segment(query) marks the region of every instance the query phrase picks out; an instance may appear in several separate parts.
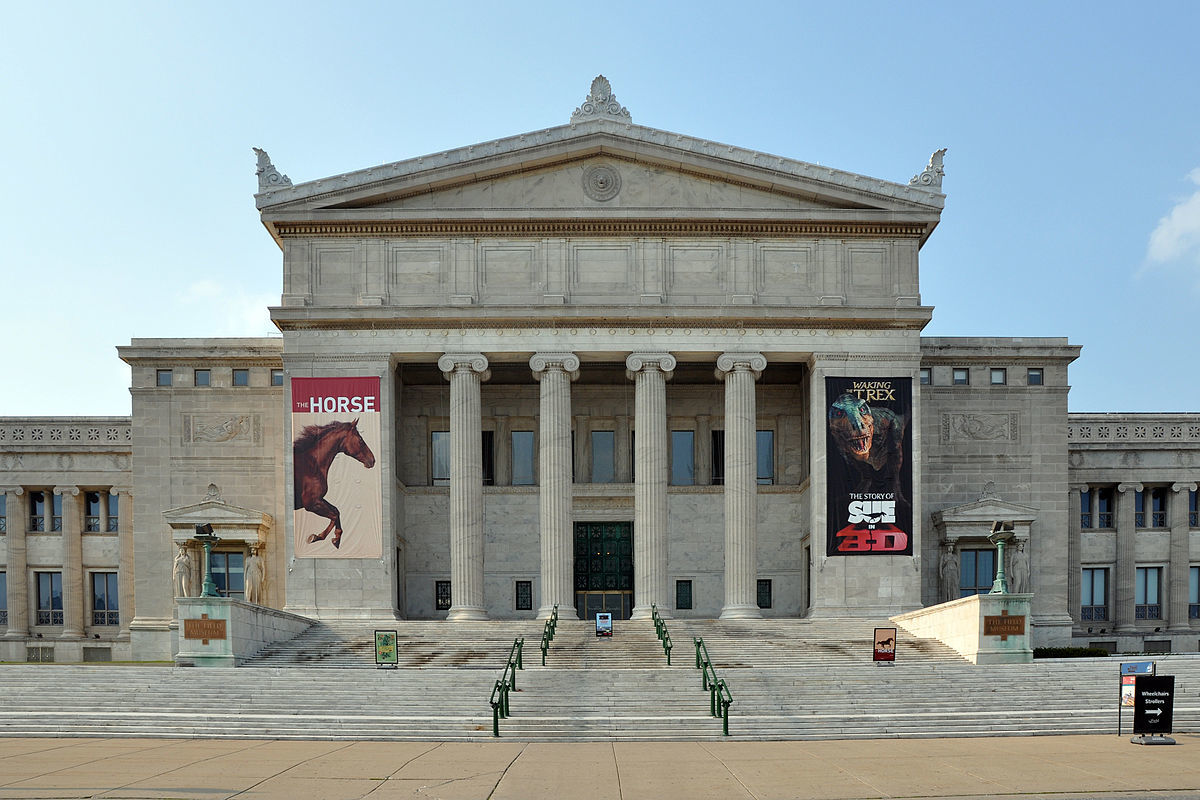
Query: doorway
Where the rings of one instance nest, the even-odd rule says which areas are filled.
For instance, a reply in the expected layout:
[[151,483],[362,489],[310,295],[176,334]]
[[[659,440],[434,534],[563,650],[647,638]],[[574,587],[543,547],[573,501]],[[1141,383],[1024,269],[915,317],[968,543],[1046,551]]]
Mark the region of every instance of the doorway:
[[632,521],[618,522],[576,522],[574,526],[574,579],[576,610],[581,619],[594,620],[597,613],[604,612],[611,613],[614,620],[629,619],[632,610],[633,594]]

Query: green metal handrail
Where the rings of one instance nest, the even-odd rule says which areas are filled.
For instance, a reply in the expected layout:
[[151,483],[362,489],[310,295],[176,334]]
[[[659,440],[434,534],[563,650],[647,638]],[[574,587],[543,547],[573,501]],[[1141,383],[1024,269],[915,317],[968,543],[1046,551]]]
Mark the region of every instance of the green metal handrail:
[[542,666],[546,666],[546,657],[550,642],[553,640],[556,630],[558,618],[558,605],[554,604],[551,616],[546,621],[544,627],[540,646],[541,652],[541,662]]
[[656,604],[652,604],[652,619],[654,622],[656,634],[662,644],[667,660],[668,667],[671,665],[671,652],[673,644],[664,619],[659,614],[657,610]]
[[516,689],[516,670],[523,670],[523,649],[524,637],[514,639],[502,676],[496,680],[489,701],[493,711],[493,737],[500,737],[499,720],[510,716],[509,699],[509,692]]
[[729,706],[733,701],[731,694],[725,681],[717,677],[706,647],[702,637],[694,637],[696,668],[702,671],[702,689],[710,693],[710,715],[723,719],[723,734],[729,736],[728,724]]

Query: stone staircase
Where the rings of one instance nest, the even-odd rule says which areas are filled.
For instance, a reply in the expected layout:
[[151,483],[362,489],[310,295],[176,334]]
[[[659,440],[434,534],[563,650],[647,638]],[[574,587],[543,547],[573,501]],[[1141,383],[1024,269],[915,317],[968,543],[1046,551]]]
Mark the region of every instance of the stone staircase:
[[[693,636],[702,636],[718,673],[731,689],[730,739],[746,740],[1003,735],[1116,732],[1118,665],[1122,659],[1041,660],[1029,665],[977,667],[936,642],[916,640],[901,631],[896,664],[885,666],[871,663],[871,623],[859,620],[667,621],[676,646],[669,669],[650,621],[617,621],[611,638],[596,638],[591,623],[562,619],[543,668],[540,663],[541,623],[533,621],[465,623],[377,621],[320,623],[297,638],[265,651],[245,669],[54,665],[0,666],[0,736],[38,735],[415,740],[490,740],[492,721],[488,699],[515,636],[525,636],[525,667],[510,698],[511,716],[500,723],[502,738],[524,741],[721,740],[721,722],[708,715],[708,697],[694,664]],[[1156,656],[1159,674],[1176,674],[1175,731],[1200,732],[1200,655]],[[379,670],[374,667],[372,632],[376,627],[399,631],[400,670]]]

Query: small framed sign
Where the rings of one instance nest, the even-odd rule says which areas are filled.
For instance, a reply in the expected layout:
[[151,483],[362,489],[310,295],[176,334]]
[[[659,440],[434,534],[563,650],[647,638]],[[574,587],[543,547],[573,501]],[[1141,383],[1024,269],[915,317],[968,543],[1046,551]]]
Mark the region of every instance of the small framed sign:
[[612,613],[601,612],[596,614],[595,622],[596,628],[596,637],[607,636],[612,636]]
[[874,628],[874,635],[873,662],[895,662],[897,628]]
[[398,668],[397,630],[374,630],[376,664],[378,668]]

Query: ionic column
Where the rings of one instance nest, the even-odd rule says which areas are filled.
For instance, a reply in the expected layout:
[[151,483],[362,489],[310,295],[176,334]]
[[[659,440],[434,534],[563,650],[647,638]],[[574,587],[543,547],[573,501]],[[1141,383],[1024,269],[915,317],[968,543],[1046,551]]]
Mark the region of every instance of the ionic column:
[[26,533],[28,518],[23,499],[24,488],[10,486],[3,489],[6,499],[6,533],[7,557],[6,561],[8,622],[5,638],[21,638],[29,636]]
[[1169,519],[1171,528],[1169,550],[1170,556],[1167,572],[1167,616],[1168,630],[1189,631],[1189,541],[1190,531],[1188,507],[1189,492],[1196,490],[1197,483],[1175,483],[1171,486],[1174,495],[1170,498]]
[[1130,631],[1134,628],[1135,610],[1136,561],[1137,530],[1135,526],[1135,504],[1134,493],[1144,490],[1142,483],[1122,483],[1117,486],[1116,555],[1113,623],[1115,631]]
[[1089,487],[1085,484],[1072,484],[1069,488],[1069,515],[1067,552],[1068,556],[1067,591],[1067,610],[1076,625],[1080,625],[1081,585],[1081,539],[1082,535],[1081,518],[1081,493]]
[[675,368],[676,360],[672,355],[664,353],[633,353],[626,359],[627,375],[635,381],[635,428],[637,432],[635,448],[635,511],[634,540],[635,602],[631,615],[633,619],[650,618],[652,604],[657,605],[663,615],[668,615],[666,578],[668,522],[667,506],[668,464],[665,384]]
[[725,381],[725,444],[724,463],[725,535],[725,602],[720,617],[726,619],[762,617],[756,599],[757,559],[756,551],[757,509],[756,431],[757,425],[755,382],[767,365],[765,357],[757,353],[724,353],[717,360],[717,377]]
[[119,562],[118,578],[119,590],[119,610],[120,628],[117,640],[126,641],[130,639],[130,624],[134,617],[134,546],[132,516],[132,498],[129,490],[125,488],[119,489],[115,487],[110,490],[110,494],[118,498],[118,540]]
[[574,608],[573,587],[573,564],[571,446],[571,382],[577,378],[580,361],[576,355],[568,353],[538,353],[530,359],[530,368],[540,385],[539,453],[539,513],[541,568],[541,601],[537,615],[539,619],[550,618],[555,605],[559,605],[560,613],[569,615],[568,610]]
[[483,519],[481,409],[481,383],[490,376],[487,359],[480,353],[468,354],[446,354],[439,358],[438,366],[450,383],[450,542],[452,604],[448,614],[448,620],[487,620],[484,598],[484,542]]
[[63,498],[61,539],[63,551],[62,562],[62,580],[64,623],[61,638],[82,638],[84,634],[84,598],[86,589],[83,584],[81,515],[78,503],[79,488],[72,486],[56,486],[53,493]]

